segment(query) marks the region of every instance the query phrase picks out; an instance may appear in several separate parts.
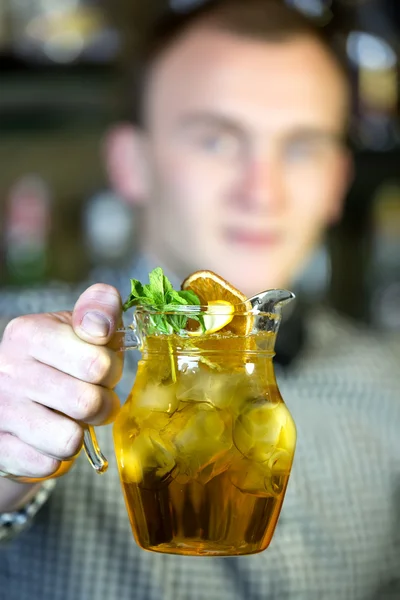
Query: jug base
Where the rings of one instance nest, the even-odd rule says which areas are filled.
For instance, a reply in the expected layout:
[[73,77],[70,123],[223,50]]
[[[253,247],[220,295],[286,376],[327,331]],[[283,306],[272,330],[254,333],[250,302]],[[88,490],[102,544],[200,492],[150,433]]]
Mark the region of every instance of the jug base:
[[213,557],[218,556],[222,557],[250,555],[259,553],[265,550],[266,548],[255,547],[255,545],[244,543],[240,546],[226,545],[216,542],[193,539],[186,542],[176,543],[171,542],[143,548],[148,551],[169,554],[192,556]]

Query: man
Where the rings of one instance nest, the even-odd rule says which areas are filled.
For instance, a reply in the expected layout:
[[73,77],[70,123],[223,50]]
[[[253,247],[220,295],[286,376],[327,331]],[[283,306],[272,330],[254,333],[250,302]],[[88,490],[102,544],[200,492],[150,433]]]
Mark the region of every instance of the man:
[[[0,599],[25,600],[203,599],[380,600],[400,597],[399,560],[400,410],[395,362],[370,335],[332,315],[316,309],[305,319],[296,316],[287,326],[286,367],[279,370],[280,387],[298,426],[297,454],[282,514],[270,549],[254,557],[204,560],[145,553],[134,544],[119,486],[109,427],[98,429],[100,445],[112,464],[104,478],[94,474],[81,456],[67,476],[51,480],[62,459],[74,457],[82,445],[82,423],[98,425],[112,421],[120,403],[113,389],[121,376],[120,358],[106,347],[121,318],[121,297],[127,295],[130,275],[144,280],[152,266],[161,265],[177,283],[195,269],[213,269],[249,295],[270,287],[291,287],[328,226],[338,219],[350,171],[348,155],[343,145],[349,103],[347,83],[338,62],[316,31],[298,15],[274,0],[212,2],[167,24],[148,53],[143,81],[139,127],[122,127],[109,138],[109,174],[116,189],[130,199],[145,205],[146,216],[142,243],[143,257],[132,272],[114,276],[114,287],[97,283],[82,293],[73,311],[18,317],[6,328],[0,349],[0,503],[6,540],[0,552]],[[119,394],[125,399],[134,378],[134,360],[127,360]],[[44,485],[17,483],[18,477],[51,477]],[[25,522],[27,509],[32,525],[18,534],[18,513]]]

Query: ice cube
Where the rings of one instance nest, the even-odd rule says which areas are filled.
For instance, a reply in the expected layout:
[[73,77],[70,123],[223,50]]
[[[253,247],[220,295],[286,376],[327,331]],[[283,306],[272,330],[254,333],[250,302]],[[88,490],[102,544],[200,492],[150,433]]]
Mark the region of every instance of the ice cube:
[[134,396],[134,406],[137,411],[153,411],[166,413],[169,415],[173,414],[176,410],[179,404],[176,394],[176,384],[159,385],[153,384],[149,384]]
[[199,373],[189,373],[185,375],[180,375],[177,387],[177,399],[182,402],[208,402],[207,393],[207,377]]
[[144,487],[156,485],[163,482],[176,466],[176,452],[174,447],[167,440],[163,439],[158,432],[152,429],[144,429],[139,435],[132,440],[128,445],[126,442],[119,452],[123,480],[127,482],[140,484]]
[[278,445],[282,429],[286,422],[287,416],[287,410],[280,410],[280,405],[273,404],[268,401],[264,400],[254,403],[250,403],[244,412],[236,419],[233,430],[233,440],[236,446],[243,456],[259,462],[265,462]]
[[229,469],[228,476],[232,484],[242,492],[260,497],[269,497],[274,495],[265,485],[266,479],[270,478],[270,470],[267,463],[258,463],[243,457],[241,460],[237,462]]
[[229,449],[232,443],[230,433],[219,411],[206,404],[192,403],[174,415],[163,432],[176,449],[180,477],[194,478],[200,469],[212,462],[223,452]]
[[242,457],[239,461],[235,461],[228,471],[228,476],[232,484],[243,492],[261,497],[279,497],[285,490],[290,472],[292,459],[289,453],[284,450],[279,449],[272,453],[269,459],[262,463],[258,462]]
[[244,378],[234,374],[228,374],[214,373],[206,371],[201,372],[198,371],[194,372],[189,372],[185,375],[180,377],[178,383],[177,398],[183,402],[201,402],[210,404],[216,408],[223,410],[233,406],[241,401],[243,397],[239,392],[240,384]]
[[148,428],[153,429],[159,432],[166,428],[170,420],[171,416],[169,414],[155,411],[151,411],[147,416],[142,422],[142,428]]
[[279,496],[284,490],[290,473],[293,457],[286,450],[278,449],[273,453],[268,461],[269,474],[265,477],[265,487],[272,495]]
[[214,459],[214,460],[207,465],[198,473],[197,477],[197,481],[203,485],[205,485],[213,479],[218,476],[227,471],[232,464],[234,460],[236,448],[232,445],[230,447],[224,450],[218,455]]
[[174,440],[175,444],[181,451],[190,452],[196,451],[204,445],[206,445],[210,442],[216,442],[222,435],[225,428],[225,424],[216,410],[206,405],[199,405],[187,421],[183,429],[177,433]]
[[287,410],[287,418],[285,424],[282,428],[278,445],[282,448],[286,450],[293,456],[295,450],[296,442],[296,429],[294,421],[289,412]]
[[196,413],[198,409],[198,405],[195,403],[185,403],[182,409],[179,405],[179,410],[176,411],[169,420],[166,426],[163,431],[163,437],[167,438],[171,443],[175,444],[175,439],[179,434],[186,426],[188,422]]
[[208,384],[206,394],[209,402],[216,408],[223,410],[228,410],[234,413],[238,413],[242,404],[244,399],[243,390],[243,376],[233,373],[231,374],[213,374],[208,377]]

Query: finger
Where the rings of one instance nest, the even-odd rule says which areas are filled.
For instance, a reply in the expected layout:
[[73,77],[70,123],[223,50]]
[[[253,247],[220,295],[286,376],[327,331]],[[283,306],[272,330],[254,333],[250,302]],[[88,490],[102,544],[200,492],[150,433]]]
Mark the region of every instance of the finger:
[[114,421],[120,409],[120,400],[114,391],[104,387],[84,382],[47,365],[41,364],[34,360],[30,360],[14,364],[13,371],[14,377],[0,379],[0,392],[3,398],[7,397],[15,403],[17,398],[22,399],[26,398],[62,413],[75,420],[94,425],[104,425]]
[[[3,364],[7,356],[9,361],[14,357],[13,364],[27,357],[33,358],[40,362],[51,366],[78,379],[112,388],[117,384],[121,377],[123,366],[123,354],[114,352],[110,347],[101,347],[86,343],[77,336],[66,319],[64,313],[51,314],[31,315],[17,318],[10,322],[5,331],[0,348],[5,350],[0,359],[0,379],[2,374]],[[13,366],[12,366],[8,376],[12,377]]]
[[71,459],[80,451],[83,441],[83,427],[73,420],[66,417],[30,400],[21,401],[17,403],[11,401],[3,400],[0,412],[1,432],[13,434],[23,442],[31,446],[40,452],[57,460]]
[[[14,322],[12,333],[14,345],[24,346],[24,351],[28,356],[45,365],[49,365],[58,370],[86,382],[102,385],[111,388],[115,387],[122,375],[123,357],[109,348],[96,346],[85,342],[78,338],[70,326],[51,315],[41,315],[37,317],[25,317]],[[14,360],[10,372],[11,377],[15,366]],[[46,381],[42,380],[41,385],[45,385]]]
[[22,441],[13,435],[8,433],[0,433],[0,470],[13,475],[32,478],[43,478],[48,477],[54,474],[60,466],[61,462],[54,458],[46,456],[31,446]]
[[72,325],[77,336],[81,339],[92,344],[99,345],[105,345],[110,341],[118,325],[121,321],[122,311],[122,301],[120,295],[116,289],[106,284],[95,284],[86,290],[79,298],[74,308],[72,316]]

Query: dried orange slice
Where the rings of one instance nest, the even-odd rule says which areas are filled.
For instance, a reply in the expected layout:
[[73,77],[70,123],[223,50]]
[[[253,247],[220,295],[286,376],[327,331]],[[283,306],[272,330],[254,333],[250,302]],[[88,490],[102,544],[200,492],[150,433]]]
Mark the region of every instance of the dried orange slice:
[[[246,336],[251,332],[253,325],[253,318],[250,314],[252,307],[250,302],[248,302],[246,296],[221,277],[211,271],[197,271],[184,280],[182,287],[183,290],[190,290],[196,293],[203,305],[212,307],[215,319],[218,312],[218,303],[229,303],[234,307],[232,313],[235,313],[228,323],[218,330],[228,332],[230,332],[235,335]],[[226,308],[220,312],[226,315]]]

